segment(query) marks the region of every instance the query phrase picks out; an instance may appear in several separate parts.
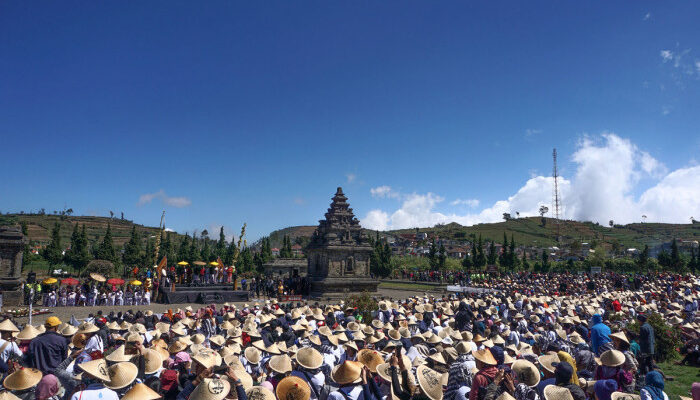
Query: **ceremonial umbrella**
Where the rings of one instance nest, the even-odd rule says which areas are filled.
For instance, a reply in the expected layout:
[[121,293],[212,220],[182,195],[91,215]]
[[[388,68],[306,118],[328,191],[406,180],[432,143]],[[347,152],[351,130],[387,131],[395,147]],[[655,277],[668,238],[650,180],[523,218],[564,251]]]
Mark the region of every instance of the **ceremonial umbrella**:
[[219,265],[219,263],[215,261],[213,261],[209,263],[210,265],[217,266]]
[[64,285],[76,285],[80,282],[77,279],[73,278],[67,278],[65,279],[64,279],[60,282]]
[[48,278],[43,281],[43,284],[54,284],[58,282],[59,281],[55,278]]
[[189,263],[185,261],[181,261],[176,264],[181,265],[182,265],[182,266],[190,264]]
[[138,280],[132,280],[132,281],[128,283],[132,285],[138,286],[142,285],[142,282]]
[[202,261],[197,261],[193,262],[193,264],[198,266],[202,266],[206,265],[206,263]]
[[107,283],[113,285],[120,285],[124,284],[125,281],[123,279],[119,278],[109,278],[111,279],[107,280]]
[[105,282],[106,280],[106,279],[103,275],[96,273],[91,273],[90,276],[92,279],[98,282]]

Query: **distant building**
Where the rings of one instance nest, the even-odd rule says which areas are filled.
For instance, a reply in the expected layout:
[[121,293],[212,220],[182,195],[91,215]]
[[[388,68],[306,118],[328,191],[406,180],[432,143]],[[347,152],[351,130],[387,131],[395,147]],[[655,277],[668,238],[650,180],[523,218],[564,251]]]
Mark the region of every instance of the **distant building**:
[[292,246],[292,250],[293,254],[295,257],[299,257],[303,256],[302,248],[303,247],[298,244],[296,244]]
[[420,232],[415,234],[415,240],[420,241],[427,240],[428,236],[428,234],[424,232]]
[[276,248],[272,248],[271,251],[273,257],[279,257],[280,253],[280,249]]
[[307,275],[307,260],[304,258],[276,258],[269,262],[263,265],[265,276],[276,278],[280,278],[297,277],[297,276],[304,277]]

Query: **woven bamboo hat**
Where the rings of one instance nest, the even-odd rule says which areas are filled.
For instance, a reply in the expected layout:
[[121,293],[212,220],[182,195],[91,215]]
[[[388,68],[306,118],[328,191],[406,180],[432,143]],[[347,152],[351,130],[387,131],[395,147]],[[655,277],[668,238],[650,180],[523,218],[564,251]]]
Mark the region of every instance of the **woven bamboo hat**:
[[177,340],[171,344],[168,349],[169,353],[171,354],[175,354],[179,352],[183,351],[189,346],[181,340]]
[[279,374],[287,373],[292,371],[292,366],[291,359],[288,355],[284,354],[285,355],[277,355],[273,356],[269,359],[268,364],[271,370]]
[[544,369],[551,373],[554,373],[555,367],[554,363],[559,363],[560,360],[556,354],[546,354],[539,357],[538,356],[538,360],[543,369]]
[[16,338],[20,340],[31,340],[35,338],[40,334],[39,330],[32,325],[28,324],[27,323],[19,333],[18,333]]
[[475,358],[476,359],[487,365],[497,365],[497,362],[493,355],[489,349],[480,349],[482,350],[473,351],[472,353]]
[[95,325],[93,323],[85,322],[78,327],[78,333],[82,333],[86,334],[93,333],[99,331],[99,328]]
[[287,400],[309,400],[311,391],[309,384],[301,378],[294,376],[288,376],[281,380],[276,387],[276,394],[278,399]]
[[261,358],[261,354],[259,350],[257,348],[253,347],[247,347],[244,352],[244,356],[249,363],[258,365],[257,364],[260,362]]
[[338,384],[341,385],[360,382],[361,370],[363,365],[359,362],[352,361],[346,360],[343,364],[335,366],[332,371],[331,376],[332,380]]
[[540,381],[540,373],[536,366],[532,363],[528,361],[523,359],[519,359],[512,364],[511,368],[514,372],[517,382],[522,383],[530,387],[534,387],[538,385]]
[[571,392],[567,388],[554,385],[547,385],[544,390],[544,394],[545,400],[574,400]]
[[5,332],[20,332],[20,331],[17,327],[11,320],[7,319],[3,320],[5,321],[0,322],[0,331]]
[[161,368],[163,364],[163,360],[160,353],[158,351],[151,349],[145,349],[141,352],[145,362],[145,374],[152,374],[156,372]]
[[106,361],[105,359],[98,359],[83,363],[78,366],[84,373],[104,382],[109,382],[110,378]]
[[13,394],[9,391],[3,391],[1,392],[0,393],[0,400],[21,400],[21,399]]
[[131,360],[134,356],[125,354],[125,346],[121,345],[104,358],[111,362],[127,362]]
[[432,400],[441,400],[443,396],[442,385],[441,381],[443,377],[439,373],[423,365],[418,366],[416,371],[419,385],[425,395]]
[[318,351],[314,349],[309,347],[305,347],[297,351],[295,358],[298,364],[304,368],[310,370],[314,370],[320,367],[323,363],[323,356]]
[[357,354],[357,360],[370,369],[371,372],[376,373],[376,369],[378,365],[384,363],[384,361],[382,357],[377,351],[369,349],[360,349]]
[[[613,392],[611,395],[611,400],[640,400],[641,396],[640,395],[621,392]],[[678,396],[683,400],[691,400],[693,399],[686,397],[682,396]]]
[[190,396],[189,399],[194,400],[223,400],[228,394],[230,390],[230,382],[226,379],[219,379],[205,378],[195,389]]
[[247,398],[250,400],[276,400],[275,394],[267,388],[260,386],[256,386],[246,391]]
[[78,330],[77,328],[71,325],[67,324],[59,331],[60,335],[67,337],[70,337],[76,334]]
[[3,385],[6,389],[19,391],[31,388],[37,385],[41,380],[43,376],[42,372],[37,369],[31,368],[20,368],[20,369],[7,376],[3,381]]
[[132,383],[136,378],[138,374],[138,367],[134,364],[130,362],[120,362],[109,367],[108,372],[111,381],[104,385],[111,389],[121,389]]
[[149,387],[142,383],[136,383],[120,400],[156,400],[162,397],[158,393],[154,391]]
[[623,353],[617,350],[607,350],[601,354],[600,360],[602,365],[610,367],[616,367],[622,365],[625,361],[625,357]]
[[629,341],[624,332],[620,331],[621,332],[617,332],[610,335],[611,338],[616,338],[628,344],[629,344]]

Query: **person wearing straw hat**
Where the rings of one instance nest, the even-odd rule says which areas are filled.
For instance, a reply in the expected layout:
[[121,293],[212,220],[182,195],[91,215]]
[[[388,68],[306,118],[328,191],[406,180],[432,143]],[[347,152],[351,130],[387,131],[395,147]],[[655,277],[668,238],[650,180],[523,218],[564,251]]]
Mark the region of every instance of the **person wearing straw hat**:
[[614,379],[617,383],[619,388],[628,390],[634,382],[634,376],[622,368],[625,361],[625,357],[623,353],[617,350],[607,350],[600,357],[600,361],[601,365],[597,368],[595,375],[595,380]]
[[103,359],[98,359],[81,364],[77,367],[82,370],[81,380],[84,386],[84,389],[73,394],[70,400],[116,400],[120,398],[115,391],[105,386],[105,384],[110,382],[110,378],[106,361]]
[[110,380],[105,386],[115,391],[120,398],[129,390],[136,379],[139,371],[137,366],[130,362],[120,362],[109,367],[108,372]]
[[555,379],[554,385],[565,388],[570,392],[574,400],[586,400],[585,392],[579,387],[577,379],[574,383],[573,378],[575,375],[575,369],[568,361],[560,361],[555,367],[554,373]]
[[35,388],[41,380],[43,375],[39,370],[32,368],[21,368],[6,377],[3,381],[4,388],[10,390],[14,395],[23,400],[33,400],[35,397]]
[[369,388],[367,384],[367,375],[366,371],[361,363],[353,361],[345,361],[344,363],[334,367],[331,374],[331,379],[338,385],[338,389],[328,394],[328,400],[358,400],[364,396],[365,391],[369,392]]
[[317,350],[310,347],[306,347],[298,350],[295,356],[296,368],[292,371],[291,375],[302,379],[307,382],[311,389],[310,400],[319,400],[327,397],[328,391],[325,380],[325,375],[321,368],[323,364],[323,357]]
[[23,357],[23,353],[19,348],[14,336],[20,331],[10,319],[6,319],[0,323],[0,360],[6,364],[12,356],[19,358]]
[[479,372],[474,377],[469,394],[469,400],[484,400],[487,386],[492,383],[498,371],[496,359],[490,350],[486,348],[472,352]]

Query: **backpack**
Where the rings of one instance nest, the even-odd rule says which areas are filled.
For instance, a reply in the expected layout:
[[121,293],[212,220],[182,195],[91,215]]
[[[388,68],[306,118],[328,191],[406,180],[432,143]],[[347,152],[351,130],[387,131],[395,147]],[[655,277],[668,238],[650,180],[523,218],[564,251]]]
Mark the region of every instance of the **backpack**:
[[487,391],[487,387],[493,382],[493,378],[491,378],[483,374],[481,375],[486,378],[488,383],[485,385],[480,386],[478,389],[477,396],[477,400],[484,400],[486,397]]

